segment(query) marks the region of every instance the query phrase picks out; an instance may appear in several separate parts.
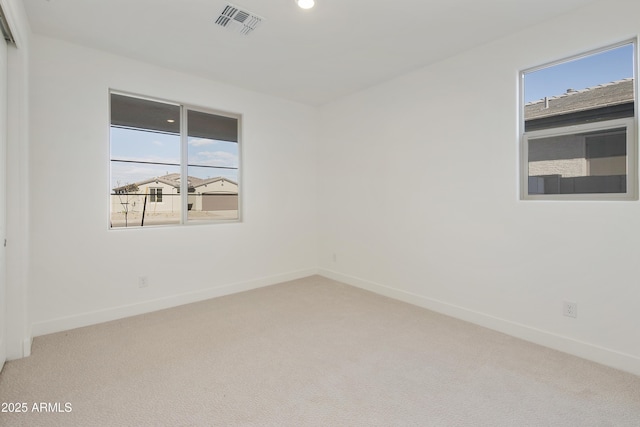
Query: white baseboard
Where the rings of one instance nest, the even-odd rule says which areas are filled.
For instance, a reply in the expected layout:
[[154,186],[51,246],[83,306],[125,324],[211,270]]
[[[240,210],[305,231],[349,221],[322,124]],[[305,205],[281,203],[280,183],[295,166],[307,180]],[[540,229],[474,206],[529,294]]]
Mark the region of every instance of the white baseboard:
[[564,336],[468,309],[441,301],[429,298],[390,287],[370,281],[324,269],[319,269],[318,274],[328,278],[385,296],[456,318],[518,338],[618,369],[640,376],[640,358],[635,356],[577,340]]
[[[310,276],[318,273],[317,269],[308,269],[281,274],[263,278],[220,286],[133,304],[126,305],[49,320],[32,324],[32,336],[35,337],[91,325],[156,311],[191,303],[250,290]],[[31,350],[31,339],[27,345],[27,339],[24,347],[25,357],[29,355]]]

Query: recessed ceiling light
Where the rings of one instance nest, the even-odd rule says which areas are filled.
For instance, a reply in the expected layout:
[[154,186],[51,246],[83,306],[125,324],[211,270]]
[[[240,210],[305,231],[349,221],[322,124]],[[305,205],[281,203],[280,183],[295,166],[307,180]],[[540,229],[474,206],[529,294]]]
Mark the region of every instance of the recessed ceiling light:
[[173,119],[167,119],[167,122],[169,123],[173,123],[176,121]]
[[315,3],[315,1],[313,0],[295,0],[297,5],[301,8],[304,9],[309,9],[314,7]]

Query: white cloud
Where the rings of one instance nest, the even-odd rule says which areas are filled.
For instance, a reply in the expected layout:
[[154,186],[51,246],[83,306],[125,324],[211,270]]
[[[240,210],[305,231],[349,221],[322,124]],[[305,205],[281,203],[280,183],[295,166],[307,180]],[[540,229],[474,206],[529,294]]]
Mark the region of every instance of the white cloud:
[[198,152],[194,158],[190,159],[190,162],[210,166],[236,167],[238,164],[238,156],[235,154],[223,151],[205,151],[201,152]]
[[178,168],[162,165],[149,165],[141,164],[121,163],[113,162],[111,169],[111,184],[112,188],[118,187],[124,185],[138,182],[170,173],[179,172]]
[[189,145],[196,147],[204,146],[213,145],[217,144],[219,142],[209,139],[195,139],[188,142]]

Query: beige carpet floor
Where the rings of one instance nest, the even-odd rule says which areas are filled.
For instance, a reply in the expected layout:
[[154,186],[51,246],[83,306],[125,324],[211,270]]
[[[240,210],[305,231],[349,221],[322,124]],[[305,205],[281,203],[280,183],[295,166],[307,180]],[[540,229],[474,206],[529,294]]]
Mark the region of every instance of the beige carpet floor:
[[[112,322],[36,338],[29,358],[8,362],[0,376],[0,402],[24,402],[29,407],[27,413],[0,413],[1,426],[530,426],[640,426],[640,377],[628,374],[314,275],[300,280]],[[51,412],[32,411],[43,402]]]

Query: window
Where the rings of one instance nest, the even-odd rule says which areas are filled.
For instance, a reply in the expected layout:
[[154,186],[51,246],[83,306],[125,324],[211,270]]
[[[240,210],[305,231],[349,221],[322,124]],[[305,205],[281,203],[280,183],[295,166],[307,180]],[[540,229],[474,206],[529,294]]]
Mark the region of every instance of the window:
[[212,112],[184,105],[112,92],[110,96],[111,101],[110,154],[110,227],[115,228],[239,220],[239,203],[240,145],[239,137],[240,117],[232,114]]
[[162,188],[150,188],[150,202],[162,203]]
[[568,200],[599,200],[614,199],[633,200],[637,198],[637,135],[636,131],[635,42],[631,42],[564,61],[522,72],[521,143],[521,199]]

